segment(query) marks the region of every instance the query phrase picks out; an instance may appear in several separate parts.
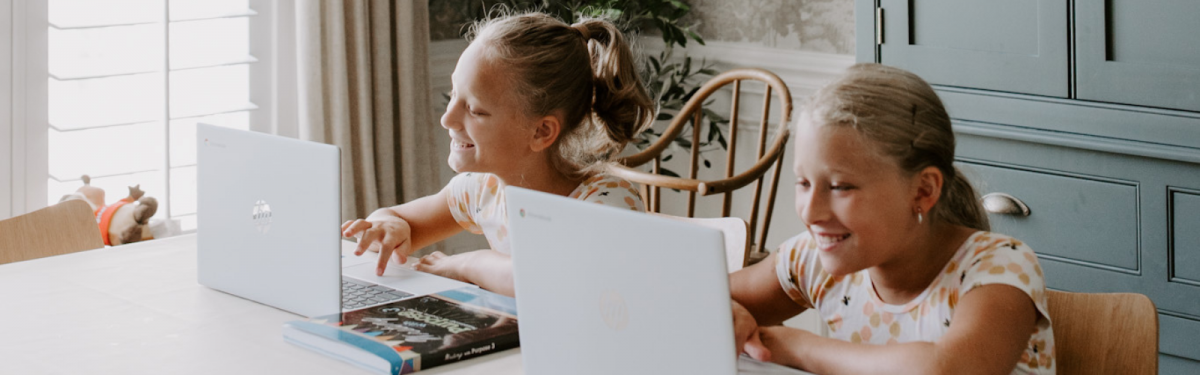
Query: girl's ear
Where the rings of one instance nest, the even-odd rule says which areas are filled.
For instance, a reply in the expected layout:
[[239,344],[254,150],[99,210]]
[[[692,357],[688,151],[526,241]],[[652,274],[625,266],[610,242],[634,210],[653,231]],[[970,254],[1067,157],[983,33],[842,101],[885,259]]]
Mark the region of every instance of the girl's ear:
[[944,182],[944,176],[940,169],[934,166],[927,166],[915,176],[914,183],[915,193],[914,209],[927,214],[939,200]]
[[562,125],[559,117],[552,114],[541,117],[536,125],[533,137],[530,146],[532,151],[537,152],[543,151],[553,145],[561,133]]

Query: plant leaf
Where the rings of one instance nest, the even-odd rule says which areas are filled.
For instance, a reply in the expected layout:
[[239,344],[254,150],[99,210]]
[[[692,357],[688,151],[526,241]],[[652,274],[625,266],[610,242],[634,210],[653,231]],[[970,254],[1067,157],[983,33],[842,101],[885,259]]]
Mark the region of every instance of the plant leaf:
[[693,31],[692,32],[690,29],[686,31],[690,37],[698,43],[702,45],[706,45],[704,41],[698,34]]

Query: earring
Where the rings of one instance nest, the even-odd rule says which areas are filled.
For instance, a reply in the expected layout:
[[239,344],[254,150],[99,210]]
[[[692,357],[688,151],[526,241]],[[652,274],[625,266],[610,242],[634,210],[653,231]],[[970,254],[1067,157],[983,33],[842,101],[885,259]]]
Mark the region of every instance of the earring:
[[921,213],[919,211],[917,215],[918,220],[918,224],[922,224],[923,220],[923,217]]

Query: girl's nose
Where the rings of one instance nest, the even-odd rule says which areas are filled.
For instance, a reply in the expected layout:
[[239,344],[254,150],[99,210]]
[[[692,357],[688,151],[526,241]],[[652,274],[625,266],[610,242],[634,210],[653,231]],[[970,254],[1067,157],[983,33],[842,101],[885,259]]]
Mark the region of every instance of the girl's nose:
[[798,214],[803,222],[810,225],[823,222],[829,218],[829,210],[827,206],[827,202],[824,198],[824,194],[817,191],[810,191],[805,194],[798,194],[796,203]]
[[452,98],[439,122],[444,129],[457,129],[461,127],[460,116],[455,109],[457,106],[454,99]]

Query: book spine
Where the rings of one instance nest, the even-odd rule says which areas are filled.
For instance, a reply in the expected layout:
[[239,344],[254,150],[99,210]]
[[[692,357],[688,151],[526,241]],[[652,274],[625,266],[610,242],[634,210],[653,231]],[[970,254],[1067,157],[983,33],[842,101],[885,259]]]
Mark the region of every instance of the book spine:
[[519,347],[519,335],[515,332],[476,342],[466,346],[447,349],[421,355],[421,368],[425,369],[473,358],[484,355]]

